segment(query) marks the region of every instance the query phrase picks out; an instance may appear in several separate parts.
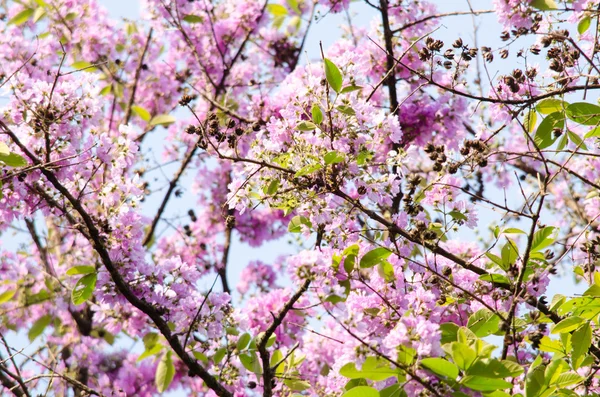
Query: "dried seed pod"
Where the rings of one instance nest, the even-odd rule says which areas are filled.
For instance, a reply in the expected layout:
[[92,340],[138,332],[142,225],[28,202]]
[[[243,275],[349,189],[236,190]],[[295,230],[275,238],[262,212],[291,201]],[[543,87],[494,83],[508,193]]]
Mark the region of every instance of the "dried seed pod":
[[185,94],[187,95],[183,95],[179,101],[179,105],[182,106],[186,106],[192,101],[193,97],[189,95]]

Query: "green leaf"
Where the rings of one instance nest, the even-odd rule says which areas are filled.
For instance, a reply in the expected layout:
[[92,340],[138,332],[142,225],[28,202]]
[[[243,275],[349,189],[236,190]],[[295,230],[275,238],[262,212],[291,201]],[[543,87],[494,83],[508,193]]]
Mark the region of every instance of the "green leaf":
[[161,114],[152,118],[149,123],[150,126],[165,125],[163,126],[169,125],[175,122],[176,121],[175,117],[172,116],[167,114]]
[[351,389],[342,395],[342,397],[380,397],[379,391],[377,389],[367,386],[359,386]]
[[575,370],[579,368],[591,345],[592,341],[592,331],[589,322],[586,322],[573,332],[572,339],[571,361],[572,365]]
[[598,126],[600,123],[600,106],[585,102],[577,102],[569,105],[566,109],[566,114],[569,119],[583,125],[589,125]]
[[353,244],[347,247],[346,247],[342,253],[343,256],[350,255],[358,256],[360,248],[358,244]]
[[554,340],[548,337],[549,336],[545,336],[540,340],[539,350],[541,351],[558,354],[558,356],[564,356],[564,349],[562,343],[558,340]]
[[18,26],[28,21],[30,17],[34,14],[34,10],[31,8],[27,8],[16,15],[8,21],[7,25],[13,25]]
[[218,349],[213,356],[213,360],[214,364],[216,364],[220,363],[227,353],[227,349],[223,347]]
[[293,379],[284,379],[284,384],[293,391],[303,391],[308,389],[311,387],[310,383],[305,381]]
[[335,151],[329,151],[324,157],[325,163],[329,165],[329,164],[333,164],[340,163],[344,161],[345,161],[345,155],[342,153]]
[[372,152],[366,150],[363,150],[357,155],[356,159],[357,165],[361,166],[366,165],[367,161],[371,160],[373,156]]
[[197,351],[193,351],[192,354],[193,352],[194,357],[204,363],[208,363],[208,358],[204,353]]
[[401,388],[401,384],[397,383],[392,385],[381,390],[380,391],[380,397],[406,397],[406,392]]
[[482,308],[473,314],[469,317],[467,326],[470,330],[474,332],[477,337],[484,337],[489,335],[497,331],[499,326],[500,319],[497,315],[493,313],[488,309]]
[[66,275],[71,276],[76,275],[80,275],[94,273],[96,270],[94,266],[89,266],[84,265],[80,266],[76,266],[71,268],[67,270]]
[[[498,391],[489,392],[485,393],[484,396],[485,397],[511,397],[511,395],[505,392],[497,390]],[[522,394],[517,394],[513,396],[516,397],[523,397]]]
[[535,0],[531,1],[530,5],[540,10],[554,10],[558,8],[558,6],[554,0]]
[[378,267],[377,269],[380,276],[387,282],[393,282],[395,279],[395,275],[393,266],[387,261],[383,261],[377,265]]
[[45,315],[34,322],[28,332],[28,338],[30,342],[33,342],[36,338],[42,334],[47,326],[51,323],[52,317],[49,315]]
[[170,350],[164,354],[156,368],[155,381],[156,386],[159,393],[163,393],[167,389],[171,383],[174,377],[175,373],[175,368],[171,356],[172,354]]
[[358,379],[363,378],[375,381],[381,381],[399,375],[399,370],[391,368],[388,362],[376,357],[369,356],[365,360],[361,369],[357,369],[354,363],[349,363],[340,368],[339,374],[350,379]]
[[273,367],[279,363],[281,363],[276,367],[278,368],[274,368],[274,372],[276,375],[280,375],[284,372],[285,366],[283,362],[280,361],[284,359],[284,357],[281,351],[279,350],[275,350],[271,356],[270,361],[270,366]]
[[276,341],[277,337],[276,334],[272,334],[268,339],[267,342],[265,346],[268,348],[272,346],[273,346]]
[[328,83],[332,87],[335,92],[339,93],[341,92],[342,84],[343,79],[339,69],[335,64],[325,57],[324,59],[325,74]]
[[43,7],[39,7],[35,9],[32,20],[33,20],[34,23],[36,23],[46,15],[46,11]]
[[484,377],[480,376],[467,376],[460,381],[461,385],[468,387],[473,390],[480,391],[491,391],[500,390],[512,387],[512,383],[506,381],[501,379],[489,378]]
[[412,365],[415,361],[415,357],[417,356],[417,352],[415,349],[405,346],[401,345],[397,347],[398,351],[398,354],[397,358],[400,363],[407,365]]
[[526,379],[526,386],[525,393],[526,397],[535,397],[539,396],[541,391],[546,387],[545,382],[544,367],[545,366],[541,365],[534,368],[530,368],[527,374]]
[[352,116],[356,114],[356,113],[352,107],[347,105],[340,105],[336,107],[340,112],[346,115]]
[[507,268],[511,265],[515,263],[519,255],[517,250],[516,245],[512,240],[508,240],[503,247],[501,251],[501,255],[503,266],[503,268]]
[[553,385],[557,387],[565,387],[574,385],[579,383],[583,381],[585,378],[574,372],[567,372],[562,374],[558,377]]
[[593,137],[600,137],[600,126],[589,131],[585,134],[584,139],[590,138]]
[[503,232],[501,233],[506,234],[525,234],[527,233],[522,230],[517,228],[507,228],[501,231]]
[[560,139],[557,145],[557,150],[560,151],[564,149],[568,143],[568,134],[563,134]]
[[540,113],[546,115],[557,112],[561,112],[561,114],[568,104],[561,100],[553,98],[547,98],[549,99],[544,99],[539,102],[536,106],[536,110]]
[[549,226],[551,227],[546,227],[537,231],[534,235],[531,248],[531,252],[538,252],[552,244],[555,241],[557,232],[558,232],[558,228]]
[[378,247],[368,252],[361,258],[360,263],[360,268],[369,268],[374,266],[380,263],[385,260],[391,255],[391,251],[384,247]]
[[317,125],[312,122],[308,121],[302,121],[295,126],[296,130],[303,131],[312,131],[316,129],[317,127]]
[[505,270],[507,270],[508,269],[504,269],[504,266],[502,262],[502,259],[496,255],[489,252],[488,251],[485,255],[497,265]]
[[134,104],[131,108],[133,112],[137,115],[143,120],[147,122],[149,122],[151,118],[151,116],[150,112],[142,107],[135,105]]
[[461,221],[467,221],[468,219],[466,215],[457,210],[453,210],[448,213],[454,220]]
[[250,354],[239,354],[239,358],[244,367],[248,370],[258,375],[262,375],[262,367],[258,356],[255,352]]
[[537,123],[537,115],[535,111],[528,111],[525,116],[523,124],[527,132],[532,132],[534,129]]
[[244,350],[248,345],[250,342],[252,338],[249,333],[243,333],[239,338],[236,345],[237,350],[240,351]]
[[525,371],[523,367],[517,363],[507,360],[501,360],[490,358],[478,359],[468,370],[468,375],[475,375],[490,378],[501,378],[501,379],[518,376]]
[[437,357],[433,358],[426,358],[421,360],[421,365],[428,369],[437,375],[451,379],[455,379],[458,377],[459,371],[458,367],[453,363],[450,362],[442,358]]
[[350,85],[343,87],[340,93],[347,93],[359,90],[362,90],[363,87],[354,85]]
[[449,322],[447,323],[443,323],[440,325],[441,337],[441,345],[457,341],[457,333],[460,327],[453,323]]
[[6,303],[7,302],[11,300],[16,293],[18,291],[15,289],[11,289],[13,290],[7,290],[0,294],[0,304]]
[[578,328],[586,320],[582,318],[577,316],[573,316],[565,319],[561,321],[553,327],[551,333],[554,334],[561,333],[565,333],[573,331]]
[[95,67],[94,67],[92,63],[84,61],[78,61],[71,64],[71,68],[75,70],[80,70],[88,72],[93,72],[99,70]]
[[485,274],[479,277],[480,280],[490,282],[494,284],[501,284],[510,285],[510,281],[505,275],[493,273],[489,273],[491,274]]
[[298,17],[297,15],[290,18],[289,25],[287,26],[295,28],[293,33],[295,33],[300,29],[302,22],[302,17],[301,19],[299,15]]
[[497,239],[499,236],[501,232],[501,230],[499,226],[495,226],[494,230],[493,231],[494,237]]
[[453,342],[450,347],[453,360],[460,369],[464,370],[468,370],[477,357],[476,352],[466,344],[458,342]]
[[20,167],[27,166],[28,164],[27,160],[20,155],[16,153],[13,152],[7,155],[0,154],[0,162],[1,162],[10,167]]
[[157,355],[163,350],[163,346],[160,344],[156,344],[154,345],[145,349],[145,350],[137,359],[138,362],[150,357]]
[[591,19],[590,17],[586,15],[579,21],[577,28],[579,34],[581,35],[585,33],[589,28],[591,24]]
[[280,183],[278,179],[273,179],[268,185],[263,188],[263,192],[267,195],[271,196],[275,194],[277,192]]
[[267,10],[274,16],[286,16],[288,13],[286,7],[280,4],[268,4],[267,6]]
[[104,96],[110,94],[112,90],[112,85],[108,84],[110,85],[105,86],[100,92],[99,95]]
[[286,16],[284,15],[278,15],[273,17],[273,26],[278,29],[282,26],[284,21],[285,21]]
[[293,217],[288,226],[288,231],[294,233],[298,233],[302,232],[302,225],[306,225],[309,229],[312,228],[312,224],[308,218],[303,216],[298,215]]
[[545,383],[549,385],[554,383],[563,372],[568,368],[568,364],[564,360],[560,359],[555,359],[549,363],[545,370],[544,375],[545,379]]
[[315,164],[309,164],[303,167],[295,173],[294,177],[298,178],[299,177],[311,174],[322,169],[323,167],[322,165],[318,163],[313,163]]
[[183,21],[190,23],[203,23],[204,21],[205,20],[201,17],[196,15],[189,14],[182,17]]
[[301,9],[300,11],[299,5],[297,0],[286,0],[286,3],[290,6],[292,10],[298,14],[301,14]]
[[555,311],[559,307],[565,302],[566,298],[565,296],[560,294],[555,294],[550,304],[549,308],[551,311]]
[[564,127],[565,121],[565,117],[562,112],[554,112],[545,117],[540,124],[537,129],[534,139],[535,144],[541,149],[544,149],[550,146],[555,142],[556,138],[554,132],[554,128],[562,130]]
[[73,304],[78,305],[83,303],[92,297],[96,284],[97,278],[97,274],[95,273],[84,275],[80,280],[79,280],[72,291],[71,298]]
[[588,150],[588,149],[584,142],[579,136],[579,135],[575,133],[572,131],[568,130],[567,133],[568,136],[571,141],[580,148],[585,149],[583,150]]
[[157,333],[153,332],[148,332],[142,339],[145,348],[148,349],[154,346],[158,343],[159,339],[159,335]]
[[311,109],[312,119],[313,123],[318,124],[320,124],[323,120],[323,114],[321,110],[320,106],[315,103],[312,107]]

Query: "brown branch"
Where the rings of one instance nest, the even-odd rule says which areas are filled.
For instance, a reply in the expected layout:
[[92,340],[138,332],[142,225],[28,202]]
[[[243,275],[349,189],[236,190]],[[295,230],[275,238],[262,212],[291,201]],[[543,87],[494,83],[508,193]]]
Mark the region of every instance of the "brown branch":
[[[227,276],[227,268],[229,255],[232,239],[232,234],[233,228],[226,224],[224,249],[221,266],[217,268],[217,272],[221,280],[223,292],[230,294],[231,290],[228,283]],[[228,216],[233,216],[234,211],[230,208],[227,212]]]
[[477,16],[481,14],[485,14],[494,13],[496,10],[479,10],[477,11],[462,11],[434,14],[406,24],[399,28],[392,31],[393,33],[397,33],[430,20],[449,16],[453,16],[472,15]]
[[144,59],[149,47],[153,32],[153,28],[150,28],[139,62],[135,72],[133,85],[131,94],[128,102],[125,113],[124,124],[128,124],[131,116],[132,108],[135,100],[135,96],[144,62]]
[[275,331],[282,323],[288,312],[293,309],[293,305],[300,299],[303,294],[307,291],[311,281],[307,279],[296,292],[287,302],[277,316],[274,316],[274,321],[264,333],[261,339],[258,341],[257,346],[262,363],[263,371],[263,397],[273,397],[273,387],[271,383],[274,373],[270,365],[270,355],[267,349],[266,344]]
[[[108,271],[117,289],[125,298],[131,304],[150,318],[168,342],[171,347],[188,368],[191,376],[197,375],[201,377],[205,384],[219,396],[228,397],[233,395],[223,385],[192,357],[187,353],[177,337],[172,332],[168,324],[153,305],[137,297],[120,274],[115,263],[113,263],[102,239],[100,232],[96,226],[94,221],[79,201],[64,187],[53,173],[41,167],[42,173],[52,185],[70,204],[82,219],[84,225],[76,225],[77,229],[87,231],[88,238],[94,249],[98,254],[104,266]],[[0,126],[13,141],[31,160],[35,164],[41,163],[7,126],[4,122],[0,120]]]
[[195,144],[191,149],[189,149],[184,159],[174,177],[170,181],[167,191],[161,203],[157,212],[154,217],[146,235],[143,240],[142,244],[147,247],[150,243],[152,241],[155,230],[162,215],[166,208],[168,202],[179,181],[196,153],[197,147]]
[[20,385],[13,381],[10,377],[5,374],[6,373],[4,365],[0,365],[0,384],[5,388],[9,390],[17,397],[30,397],[23,390]]

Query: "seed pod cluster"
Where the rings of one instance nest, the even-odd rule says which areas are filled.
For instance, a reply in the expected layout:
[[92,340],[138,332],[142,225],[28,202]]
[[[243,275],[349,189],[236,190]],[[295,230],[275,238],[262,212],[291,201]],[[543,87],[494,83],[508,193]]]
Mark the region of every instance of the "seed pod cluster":
[[[529,334],[528,336],[532,346],[535,349],[539,349],[541,342],[542,339],[545,335],[547,331],[547,324],[543,323],[537,325],[536,330],[530,333]],[[533,312],[529,315],[531,316],[535,313],[540,313],[538,312]]]
[[438,52],[442,49],[444,45],[444,41],[434,39],[431,37],[427,37],[425,40],[425,46],[418,52],[419,60],[424,61],[430,60],[434,53]]
[[417,186],[421,183],[422,179],[419,175],[415,174],[408,177],[408,192],[403,196],[402,200],[404,204],[404,208],[408,215],[416,216],[423,211],[423,207],[417,203],[414,202],[414,195],[416,191]]
[[473,153],[473,158],[475,163],[476,163],[481,167],[487,166],[487,159],[484,154],[488,151],[488,147],[484,141],[476,139],[474,140],[465,140],[463,146],[460,150],[460,153],[465,157]]
[[482,48],[481,46],[482,55],[485,61],[489,63],[491,63],[493,60],[494,58],[491,47],[484,46]]
[[435,231],[428,229],[426,224],[422,221],[416,221],[413,228],[409,232],[409,234],[413,240],[423,240],[428,241],[433,240],[437,238],[437,234]]
[[178,103],[179,103],[180,106],[186,106],[192,101],[198,97],[195,95],[188,95],[186,94],[182,96]]
[[429,155],[429,158],[434,161],[433,170],[437,172],[442,171],[443,167],[447,160],[447,157],[445,151],[445,146],[443,145],[436,146],[432,143],[428,143],[423,150]]

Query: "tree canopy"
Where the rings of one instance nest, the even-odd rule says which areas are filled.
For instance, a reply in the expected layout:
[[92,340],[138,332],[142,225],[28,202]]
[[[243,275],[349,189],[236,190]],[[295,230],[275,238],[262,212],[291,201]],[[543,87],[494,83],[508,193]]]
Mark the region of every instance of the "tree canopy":
[[[113,20],[97,0],[1,0],[0,5],[0,205],[0,386],[6,396],[151,396],[172,392],[193,396],[465,397],[600,396],[600,221],[600,1],[590,0],[493,0],[486,9],[471,1],[448,12],[442,1],[400,0],[363,0],[373,17],[370,23],[357,23],[350,0],[143,0],[140,20]],[[317,23],[327,24],[336,14],[344,16],[343,33],[332,45],[322,45],[310,33]],[[288,240],[293,253],[279,258],[247,261],[237,253],[243,244],[265,251]],[[454,38],[443,24],[454,17],[468,22]],[[230,282],[233,271],[240,271],[238,284]]]

